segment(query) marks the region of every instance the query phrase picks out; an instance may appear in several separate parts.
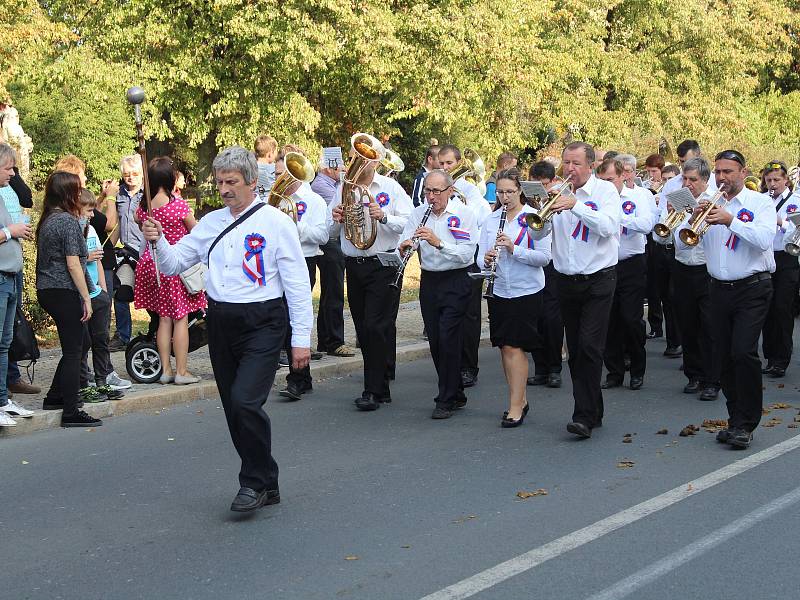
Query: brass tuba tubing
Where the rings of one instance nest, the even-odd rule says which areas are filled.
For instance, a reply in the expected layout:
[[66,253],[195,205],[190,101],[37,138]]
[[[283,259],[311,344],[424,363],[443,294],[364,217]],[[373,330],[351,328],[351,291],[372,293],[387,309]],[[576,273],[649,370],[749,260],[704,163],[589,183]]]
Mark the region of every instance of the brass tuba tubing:
[[377,234],[377,220],[369,216],[368,206],[375,203],[375,199],[369,191],[359,180],[363,172],[369,167],[376,168],[386,156],[386,149],[377,139],[367,133],[355,133],[351,139],[351,145],[353,152],[353,156],[345,174],[342,190],[342,206],[344,218],[343,222],[345,236],[357,249],[366,250],[374,244]]
[[296,152],[288,152],[284,158],[285,169],[276,179],[271,189],[267,200],[268,204],[280,210],[292,218],[296,224],[298,218],[296,204],[286,192],[290,186],[299,181],[307,183],[313,180],[315,173],[312,163],[304,156]]

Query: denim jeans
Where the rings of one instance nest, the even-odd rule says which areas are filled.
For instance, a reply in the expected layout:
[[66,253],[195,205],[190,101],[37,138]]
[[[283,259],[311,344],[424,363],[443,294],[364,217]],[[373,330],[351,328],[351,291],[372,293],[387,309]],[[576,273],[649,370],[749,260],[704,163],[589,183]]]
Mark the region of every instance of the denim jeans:
[[114,300],[114,309],[116,317],[117,336],[126,344],[129,342],[132,334],[132,324],[130,307],[129,303]]
[[8,367],[8,351],[13,339],[13,332],[17,301],[17,285],[15,277],[10,277],[0,274],[0,406],[5,406],[8,402],[8,391],[6,382]]
[[[14,361],[9,361],[8,364],[7,375],[5,378],[6,384],[9,385],[16,383],[22,378],[17,363]],[[22,306],[23,298],[22,299],[23,287],[23,272],[21,269],[17,274],[15,279],[16,287],[16,294],[17,306]]]

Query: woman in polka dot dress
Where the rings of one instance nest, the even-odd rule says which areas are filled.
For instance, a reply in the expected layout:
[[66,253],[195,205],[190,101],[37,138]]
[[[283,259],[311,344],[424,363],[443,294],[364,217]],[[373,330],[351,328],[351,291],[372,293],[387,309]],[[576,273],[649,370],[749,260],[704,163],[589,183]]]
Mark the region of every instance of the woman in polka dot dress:
[[[136,270],[134,297],[135,308],[154,312],[160,316],[156,340],[163,369],[160,383],[191,384],[201,379],[192,375],[187,369],[189,339],[187,314],[206,307],[205,295],[201,293],[190,295],[178,276],[167,276],[160,273],[160,287],[157,283],[154,264],[147,244],[142,250]],[[165,237],[170,244],[175,244],[194,227],[196,221],[187,203],[182,199],[173,195],[177,173],[170,158],[160,157],[151,161],[148,167],[148,175],[152,197],[152,216],[161,223]],[[143,205],[137,212],[136,219],[140,224],[148,217]],[[170,357],[173,350],[177,367],[173,372]]]

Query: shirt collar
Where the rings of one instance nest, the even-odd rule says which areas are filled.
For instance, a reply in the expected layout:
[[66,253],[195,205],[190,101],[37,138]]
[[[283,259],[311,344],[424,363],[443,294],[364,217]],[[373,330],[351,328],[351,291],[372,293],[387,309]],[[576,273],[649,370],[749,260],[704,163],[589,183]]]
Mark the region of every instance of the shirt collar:
[[[591,196],[598,180],[594,174],[590,174],[590,176],[586,183],[579,189],[584,191],[587,195]],[[577,192],[578,190],[574,190]]]

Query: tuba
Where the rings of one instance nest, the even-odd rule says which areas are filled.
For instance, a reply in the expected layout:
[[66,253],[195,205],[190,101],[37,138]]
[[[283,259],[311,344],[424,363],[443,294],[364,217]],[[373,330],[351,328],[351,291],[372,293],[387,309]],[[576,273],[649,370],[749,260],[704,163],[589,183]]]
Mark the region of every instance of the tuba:
[[572,185],[571,175],[564,179],[560,179],[558,183],[548,191],[549,198],[537,212],[533,212],[527,213],[525,218],[528,226],[536,230],[541,230],[552,217],[552,208],[556,201],[566,192],[571,192]]
[[[695,221],[690,228],[679,231],[679,238],[688,246],[693,247],[698,245],[702,237],[708,230],[711,225],[705,221],[712,209],[716,207],[724,207],[729,201],[723,197],[724,191],[724,183],[709,201],[707,207],[700,213]],[[722,203],[718,204],[717,203],[722,199]]]
[[276,179],[269,193],[267,201],[269,205],[277,208],[289,216],[297,223],[298,217],[296,204],[286,192],[289,187],[298,181],[307,183],[313,180],[315,173],[312,163],[304,156],[296,152],[288,152],[284,158],[285,169]]
[[754,175],[750,175],[745,178],[744,183],[744,187],[752,191],[761,193],[761,179]]
[[381,168],[380,170],[383,175],[388,176],[393,173],[401,173],[405,168],[404,163],[398,154],[390,149],[386,149],[384,157],[380,164]]
[[343,221],[345,237],[359,250],[366,250],[374,244],[377,233],[377,220],[369,216],[369,206],[375,203],[375,199],[369,192],[368,187],[358,182],[363,171],[369,167],[376,168],[382,161],[386,154],[386,149],[377,139],[367,133],[355,133],[351,139],[351,144],[353,155],[345,174],[342,190]]

